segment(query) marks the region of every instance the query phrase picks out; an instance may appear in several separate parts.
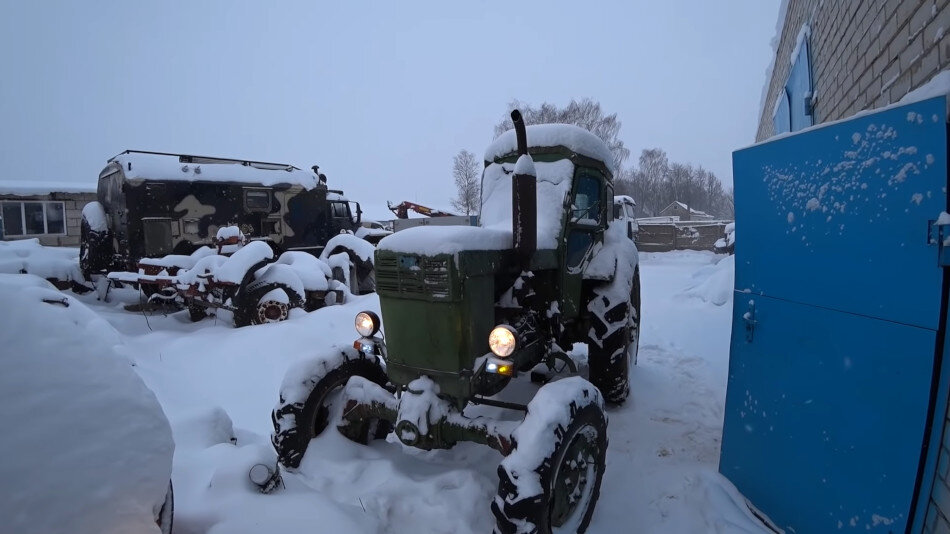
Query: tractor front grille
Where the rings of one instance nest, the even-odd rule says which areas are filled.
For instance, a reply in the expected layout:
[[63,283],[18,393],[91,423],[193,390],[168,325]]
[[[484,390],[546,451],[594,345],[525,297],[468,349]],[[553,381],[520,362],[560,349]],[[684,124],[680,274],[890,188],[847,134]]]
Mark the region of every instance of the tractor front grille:
[[454,296],[452,288],[453,277],[449,258],[430,258],[413,255],[395,253],[377,256],[375,267],[377,292],[382,295],[397,296],[430,300],[451,300]]

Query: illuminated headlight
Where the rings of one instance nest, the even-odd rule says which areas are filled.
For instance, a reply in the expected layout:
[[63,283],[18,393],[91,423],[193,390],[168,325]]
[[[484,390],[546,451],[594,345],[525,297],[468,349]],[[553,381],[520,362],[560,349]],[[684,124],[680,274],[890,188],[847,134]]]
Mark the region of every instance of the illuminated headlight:
[[491,350],[496,356],[504,358],[510,356],[515,350],[517,343],[517,338],[514,329],[507,325],[499,325],[492,330],[489,336],[489,345]]
[[368,311],[364,311],[359,313],[358,313],[355,319],[355,326],[358,333],[363,337],[370,337],[374,335],[379,331],[380,325],[380,319],[374,312]]

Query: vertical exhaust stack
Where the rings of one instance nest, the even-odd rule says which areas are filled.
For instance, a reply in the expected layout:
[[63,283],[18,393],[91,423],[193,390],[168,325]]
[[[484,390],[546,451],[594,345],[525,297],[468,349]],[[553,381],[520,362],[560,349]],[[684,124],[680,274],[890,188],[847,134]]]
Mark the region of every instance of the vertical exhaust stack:
[[520,113],[517,109],[510,112],[516,133],[519,158],[515,166],[512,182],[512,213],[513,247],[518,258],[525,270],[529,267],[531,259],[537,247],[537,179],[533,159],[528,155],[525,125]]

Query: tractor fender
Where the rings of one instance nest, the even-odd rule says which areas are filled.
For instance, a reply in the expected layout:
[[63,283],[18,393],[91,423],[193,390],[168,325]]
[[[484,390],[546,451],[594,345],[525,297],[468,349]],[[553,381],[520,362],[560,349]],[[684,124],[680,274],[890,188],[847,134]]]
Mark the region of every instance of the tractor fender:
[[610,223],[604,234],[604,239],[603,243],[596,245],[590,261],[583,271],[583,279],[588,280],[611,282],[620,272],[622,276],[627,276],[632,280],[633,272],[638,264],[638,252],[634,243],[626,234],[626,224],[621,220],[615,220]]

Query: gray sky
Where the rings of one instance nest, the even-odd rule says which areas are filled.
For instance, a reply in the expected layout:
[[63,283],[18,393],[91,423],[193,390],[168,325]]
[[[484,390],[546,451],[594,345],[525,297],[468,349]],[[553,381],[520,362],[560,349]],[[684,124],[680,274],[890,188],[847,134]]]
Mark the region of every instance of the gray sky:
[[591,97],[622,121],[621,135],[634,162],[643,148],[662,147],[674,161],[704,165],[731,186],[731,151],[753,142],[779,0],[564,2],[319,2],[315,1],[29,2],[4,0],[0,12],[0,180],[55,180],[93,183],[108,158],[127,148],[246,158],[289,163],[305,168],[318,163],[332,185],[363,204],[371,217],[386,217],[385,200],[408,200],[443,208],[455,193],[451,173],[453,156],[464,147],[480,157],[512,100],[565,105],[573,98]]

